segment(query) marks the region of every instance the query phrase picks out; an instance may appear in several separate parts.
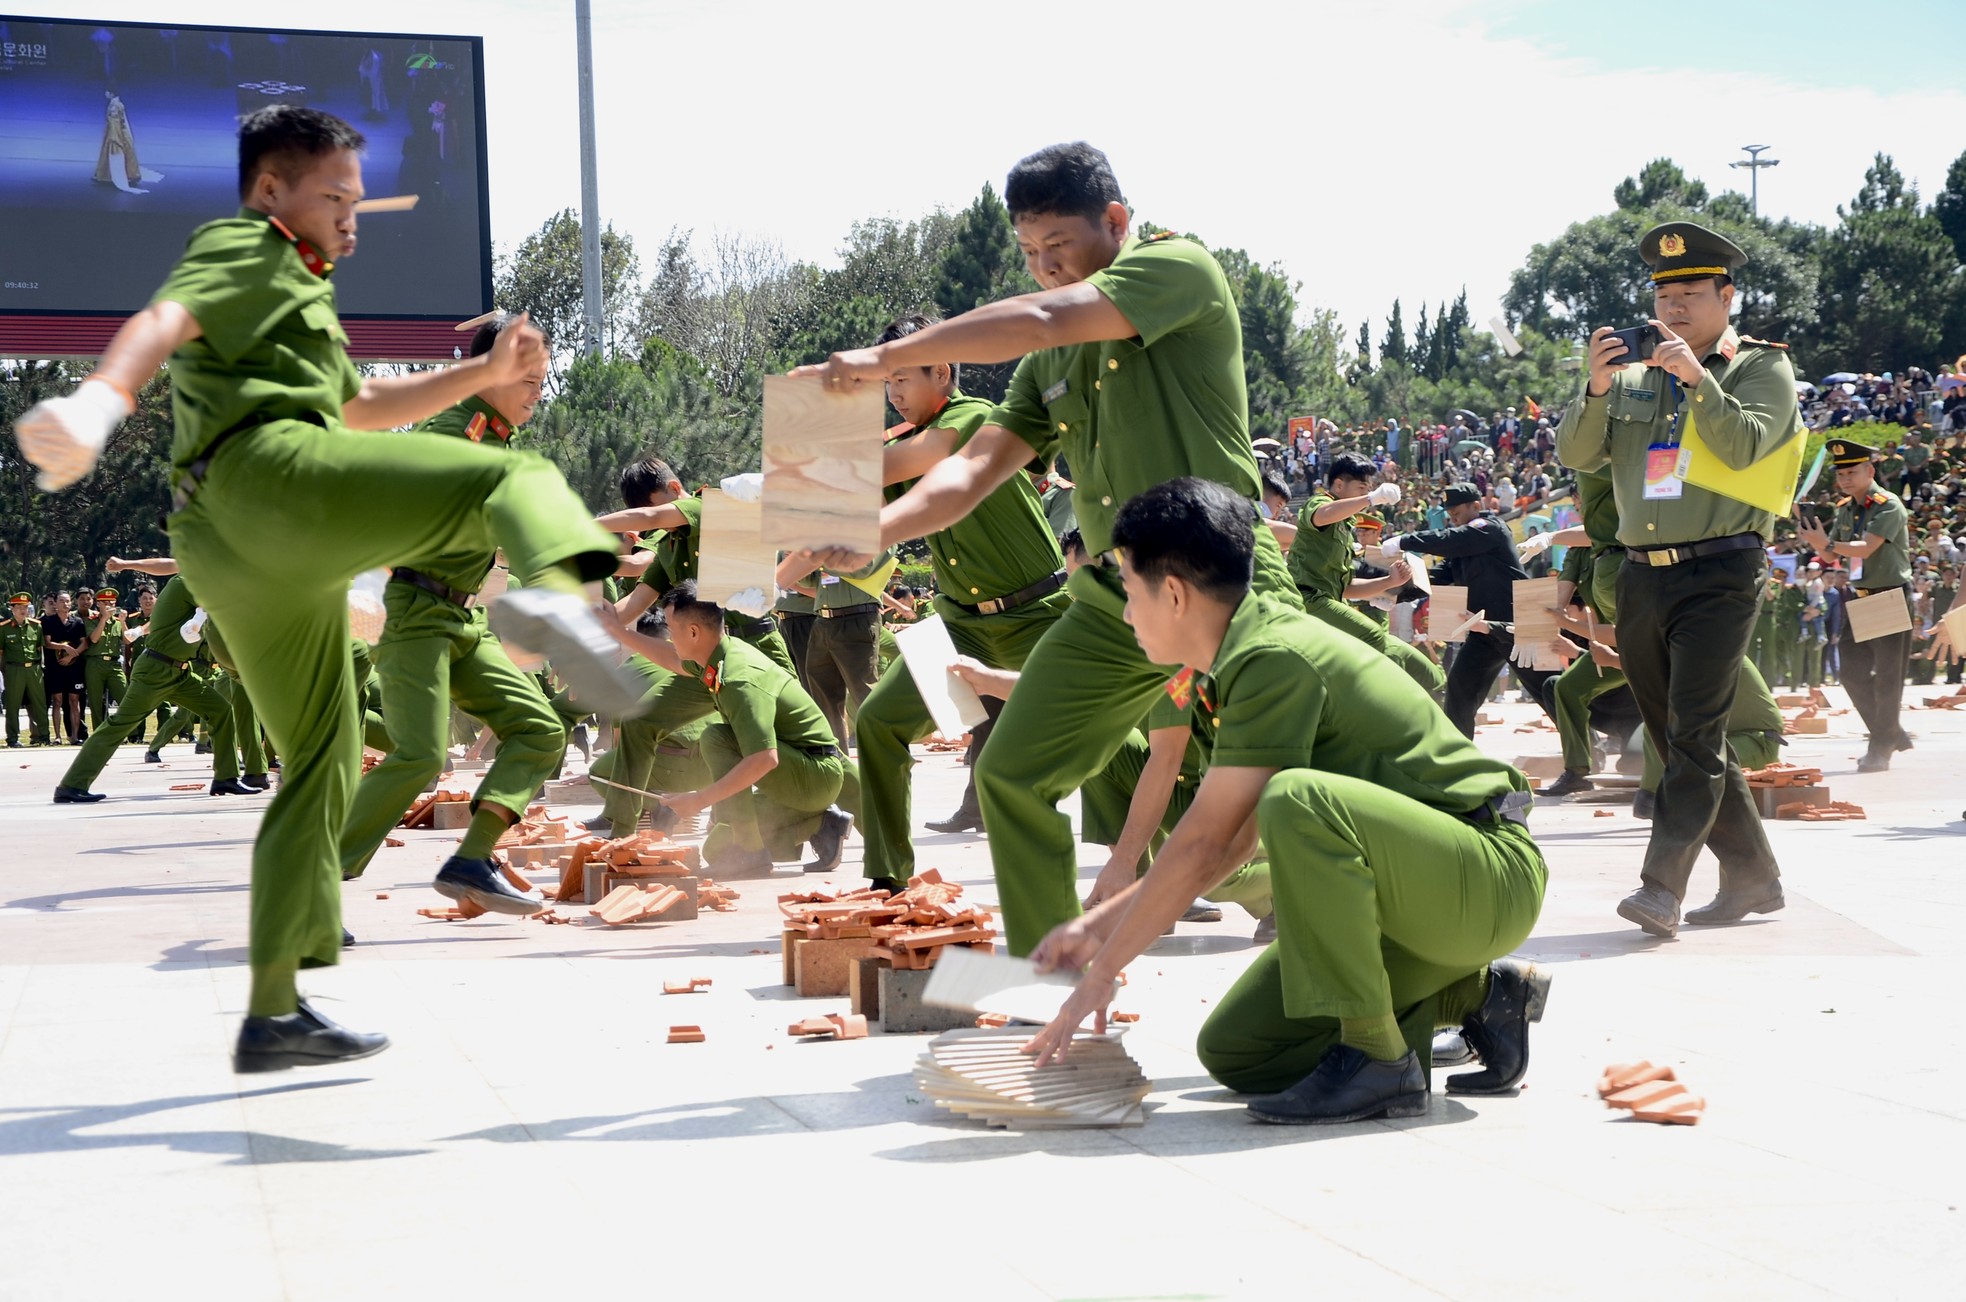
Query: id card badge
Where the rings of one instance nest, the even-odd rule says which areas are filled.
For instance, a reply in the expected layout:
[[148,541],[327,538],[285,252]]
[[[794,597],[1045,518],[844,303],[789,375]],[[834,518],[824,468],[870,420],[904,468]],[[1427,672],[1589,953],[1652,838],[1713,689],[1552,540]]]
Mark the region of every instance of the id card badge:
[[1645,500],[1674,500],[1682,497],[1684,484],[1680,466],[1681,447],[1668,444],[1655,444],[1647,448],[1643,496]]

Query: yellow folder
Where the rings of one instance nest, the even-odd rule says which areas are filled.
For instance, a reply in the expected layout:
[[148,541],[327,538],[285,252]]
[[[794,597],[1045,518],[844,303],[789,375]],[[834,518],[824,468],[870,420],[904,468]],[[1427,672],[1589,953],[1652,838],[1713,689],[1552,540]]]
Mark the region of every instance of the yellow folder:
[[849,583],[872,596],[878,597],[898,567],[898,558],[890,557],[884,565],[865,577],[857,578],[841,576]]
[[1740,471],[1727,466],[1700,438],[1692,411],[1685,414],[1679,474],[1685,482],[1780,515],[1787,515],[1793,507],[1807,439],[1799,420],[1793,436],[1779,449]]

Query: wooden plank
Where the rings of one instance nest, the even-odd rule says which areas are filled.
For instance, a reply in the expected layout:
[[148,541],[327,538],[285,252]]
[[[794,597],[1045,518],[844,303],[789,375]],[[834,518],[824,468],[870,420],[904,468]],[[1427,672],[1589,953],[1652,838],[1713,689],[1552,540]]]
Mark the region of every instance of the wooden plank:
[[763,488],[763,534],[773,547],[788,550],[842,547],[871,556],[881,551],[880,530],[884,396],[880,386],[862,385],[850,390],[830,390],[818,379],[769,376],[764,379]]
[[[701,494],[702,506],[698,586],[700,597],[725,607],[735,605],[749,613],[761,613],[775,603],[777,549],[763,540],[763,503],[742,501],[715,489],[707,489]],[[740,593],[747,594],[743,602],[734,602]]]
[[953,740],[989,717],[976,691],[951,668],[958,654],[941,616],[935,614],[914,624],[894,629],[894,637],[909,673],[939,733]]
[[1549,609],[1555,605],[1559,577],[1551,576],[1537,579],[1518,580],[1513,583],[1514,633],[1516,645],[1531,647],[1535,656],[1531,667],[1540,671],[1561,671],[1568,663],[1549,648],[1558,636],[1559,622]]
[[1844,609],[1851,631],[1853,641],[1862,642],[1910,630],[1912,626],[1908,601],[1904,591],[1894,589],[1846,602]]
[[1434,642],[1465,641],[1466,627],[1472,613],[1467,609],[1468,591],[1464,585],[1434,585],[1428,615],[1428,638]]

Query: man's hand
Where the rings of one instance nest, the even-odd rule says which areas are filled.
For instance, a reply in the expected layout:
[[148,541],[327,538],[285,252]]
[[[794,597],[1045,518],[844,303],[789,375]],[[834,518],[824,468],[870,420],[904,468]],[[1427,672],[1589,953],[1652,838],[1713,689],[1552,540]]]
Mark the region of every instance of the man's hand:
[[981,696],[989,696],[1001,699],[1008,699],[1020,676],[1017,672],[985,666],[972,658],[958,655],[951,665],[951,670]]
[[123,558],[111,556],[106,565],[106,571],[110,573],[121,572],[128,568],[128,564]]
[[676,814],[679,819],[687,819],[709,807],[711,802],[703,798],[700,790],[664,795],[661,803]]
[[1591,658],[1596,665],[1602,668],[1621,669],[1622,665],[1621,658],[1616,650],[1599,641],[1593,640],[1590,648]]
[[487,357],[485,369],[484,388],[514,383],[548,366],[548,352],[543,333],[529,322],[529,313],[522,312],[517,319],[499,332]]
[[1661,339],[1647,365],[1668,371],[1688,388],[1698,387],[1705,377],[1705,370],[1700,358],[1696,356],[1690,346],[1661,322],[1655,319],[1649,323],[1660,333]]
[[1106,1009],[1112,997],[1112,982],[1088,977],[1082,980],[1057,1016],[1025,1045],[1025,1052],[1033,1055],[1036,1067],[1063,1060],[1070,1048],[1074,1035],[1087,1017],[1094,1017],[1094,1034],[1103,1034],[1106,1029]]
[[1110,859],[1100,871],[1084,903],[1084,907],[1089,910],[1112,898],[1136,880],[1136,864],[1124,862],[1115,857]]
[[1392,581],[1388,590],[1396,591],[1410,585],[1412,573],[1411,563],[1407,559],[1402,559],[1389,566],[1389,577]]
[[1105,940],[1086,917],[1082,916],[1055,926],[1032,951],[1030,958],[1041,972],[1059,971],[1082,974],[1093,961]]
[[832,354],[825,363],[797,367],[789,373],[792,378],[819,378],[828,390],[850,390],[867,383],[884,383],[893,368],[885,364],[878,349],[869,348],[849,350]]
[[843,547],[804,549],[799,553],[801,561],[814,568],[821,568],[838,573],[854,572],[864,568],[874,560],[873,554],[857,552]]
[[1387,506],[1395,504],[1401,500],[1402,490],[1397,483],[1385,482],[1372,489],[1368,495],[1369,501],[1375,506]]
[[1586,392],[1593,397],[1600,397],[1608,393],[1615,377],[1625,364],[1626,357],[1629,351],[1622,340],[1613,337],[1614,327],[1600,327],[1591,334],[1588,356],[1590,377]]
[[43,491],[60,491],[92,473],[111,432],[133,409],[130,400],[114,386],[99,380],[86,381],[71,395],[42,401],[18,418],[13,428],[24,457],[41,471],[36,483]]

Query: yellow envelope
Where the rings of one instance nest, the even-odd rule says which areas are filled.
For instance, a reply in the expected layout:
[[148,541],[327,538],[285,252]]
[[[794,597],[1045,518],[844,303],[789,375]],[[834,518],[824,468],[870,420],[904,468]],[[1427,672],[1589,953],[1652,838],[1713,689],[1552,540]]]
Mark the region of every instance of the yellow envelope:
[[1685,413],[1679,476],[1689,484],[1741,501],[1777,515],[1787,515],[1793,507],[1807,439],[1799,421],[1794,435],[1784,446],[1743,470],[1735,470],[1725,464],[1705,443],[1698,433],[1693,412]]
[[840,576],[847,582],[873,596],[877,597],[886,587],[889,580],[898,568],[898,558],[891,557],[884,565],[866,577],[858,578]]

